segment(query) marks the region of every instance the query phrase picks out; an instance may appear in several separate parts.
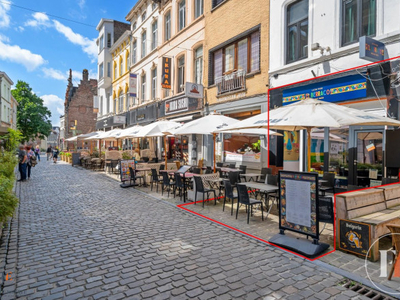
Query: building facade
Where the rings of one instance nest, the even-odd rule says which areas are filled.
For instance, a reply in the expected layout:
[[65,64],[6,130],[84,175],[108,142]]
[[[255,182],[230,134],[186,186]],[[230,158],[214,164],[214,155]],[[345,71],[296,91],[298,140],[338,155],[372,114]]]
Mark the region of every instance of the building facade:
[[97,109],[97,118],[96,129],[101,130],[109,130],[113,127],[112,123],[113,116],[116,112],[113,105],[113,90],[112,86],[113,80],[113,59],[110,50],[114,44],[126,31],[130,29],[130,24],[109,19],[101,19],[95,30],[99,31],[99,35],[96,41],[98,48],[98,91],[94,101],[94,105]]
[[[82,75],[82,79],[77,87],[72,85],[72,71],[70,70],[66,92],[64,107],[65,129],[65,138],[67,139],[76,135],[83,134],[95,131],[96,127],[96,119],[97,115],[94,111],[93,100],[97,93],[97,79],[89,79],[89,74],[88,70],[84,69]],[[72,149],[74,145],[73,141],[66,144],[67,149]]]
[[[294,1],[271,1],[270,14],[270,60],[269,64],[270,104],[271,109],[300,100],[307,96],[366,111],[371,113],[399,119],[399,104],[400,86],[398,82],[400,71],[398,60],[381,61],[400,56],[400,24],[396,21],[400,12],[400,3],[394,0],[342,1],[329,0],[325,1],[304,0]],[[351,126],[347,130],[330,132],[344,138],[346,142],[338,143],[330,139],[326,129],[323,140],[312,138],[312,168],[318,171],[328,171],[335,172],[343,177],[348,184],[364,184],[360,169],[368,165],[376,169],[381,176],[390,176],[392,171],[386,167],[385,154],[391,146],[391,135],[383,127],[365,126],[361,127]],[[273,160],[269,163],[285,169],[305,170],[306,166],[304,146],[306,142],[305,133],[296,133],[299,155],[293,156],[286,149],[289,135],[285,133],[284,138],[276,138],[272,144]],[[332,95],[336,90],[341,91],[339,95]]]
[[63,150],[65,147],[65,117],[66,116],[62,115],[60,117],[60,127],[59,132],[60,146],[60,150]]
[[8,128],[16,129],[16,123],[17,105],[18,105],[16,101],[13,97],[11,93],[11,88],[14,84],[12,80],[8,76],[5,72],[0,72],[0,133],[6,133]]

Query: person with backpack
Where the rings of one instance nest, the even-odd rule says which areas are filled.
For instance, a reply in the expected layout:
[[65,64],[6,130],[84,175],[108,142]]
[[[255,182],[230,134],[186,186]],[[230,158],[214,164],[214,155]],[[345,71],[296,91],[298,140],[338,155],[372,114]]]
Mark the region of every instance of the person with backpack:
[[27,160],[27,173],[28,179],[30,179],[31,173],[31,168],[35,166],[37,163],[37,161],[36,156],[34,152],[30,146],[26,146]]
[[52,147],[50,146],[49,145],[46,152],[47,154],[47,160],[49,160],[52,154]]
[[37,145],[34,151],[38,161],[40,162],[40,150],[39,145]]
[[58,158],[59,151],[57,147],[55,145],[53,152],[53,159],[54,163],[56,163]]

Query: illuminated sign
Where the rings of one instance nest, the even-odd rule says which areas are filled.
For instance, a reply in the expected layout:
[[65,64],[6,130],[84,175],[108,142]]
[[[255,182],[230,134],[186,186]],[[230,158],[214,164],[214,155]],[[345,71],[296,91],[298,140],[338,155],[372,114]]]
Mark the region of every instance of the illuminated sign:
[[162,88],[167,89],[171,89],[171,59],[167,57],[163,57],[162,60],[162,80],[161,82]]
[[187,111],[189,107],[188,102],[188,98],[186,97],[183,98],[171,100],[165,102],[165,114],[168,114],[175,113],[183,111]]
[[359,58],[374,62],[384,60],[385,49],[385,45],[382,43],[366,36],[363,36],[359,38]]

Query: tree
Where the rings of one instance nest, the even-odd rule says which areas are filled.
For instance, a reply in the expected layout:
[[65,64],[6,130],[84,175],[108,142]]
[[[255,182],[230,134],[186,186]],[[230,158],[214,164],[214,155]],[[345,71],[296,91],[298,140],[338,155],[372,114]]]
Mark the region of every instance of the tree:
[[17,116],[17,126],[22,134],[22,141],[25,142],[38,137],[42,139],[50,134],[52,129],[52,125],[50,119],[51,113],[46,106],[44,106],[42,99],[33,93],[28,83],[22,81],[18,81],[16,87],[11,93],[18,103]]

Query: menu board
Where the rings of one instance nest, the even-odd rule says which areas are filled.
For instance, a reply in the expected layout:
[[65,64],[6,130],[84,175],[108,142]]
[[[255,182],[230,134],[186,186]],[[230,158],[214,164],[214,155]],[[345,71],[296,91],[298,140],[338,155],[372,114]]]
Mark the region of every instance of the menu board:
[[120,163],[120,170],[121,182],[130,181],[131,177],[130,171],[129,168],[130,166],[134,171],[135,169],[135,161],[133,160],[121,160]]
[[307,235],[312,237],[318,239],[319,235],[318,220],[318,174],[314,173],[293,172],[287,171],[279,171],[280,203],[280,209],[279,213],[280,217],[280,229],[285,230],[289,230]]

